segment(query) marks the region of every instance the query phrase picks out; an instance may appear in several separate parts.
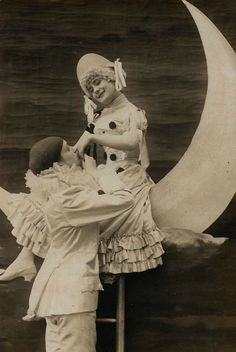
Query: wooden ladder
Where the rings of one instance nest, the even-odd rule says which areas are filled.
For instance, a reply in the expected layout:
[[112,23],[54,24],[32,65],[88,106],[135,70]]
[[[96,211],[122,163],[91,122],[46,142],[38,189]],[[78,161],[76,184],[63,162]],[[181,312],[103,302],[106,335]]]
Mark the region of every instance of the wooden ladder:
[[125,350],[125,277],[121,274],[117,280],[117,294],[116,313],[116,317],[114,318],[97,318],[97,322],[115,324],[116,330],[116,352],[124,352]]

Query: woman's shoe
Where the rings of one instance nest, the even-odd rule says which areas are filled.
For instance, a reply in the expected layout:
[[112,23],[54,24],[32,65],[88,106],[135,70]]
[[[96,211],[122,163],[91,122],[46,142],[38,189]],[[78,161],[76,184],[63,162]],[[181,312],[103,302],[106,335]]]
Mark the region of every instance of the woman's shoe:
[[5,271],[4,270],[2,275],[0,271],[0,282],[10,281],[18,278],[23,277],[25,282],[26,281],[28,282],[30,281],[36,276],[37,272],[37,270],[34,264],[27,267],[22,268],[21,266],[17,267],[15,264],[14,266],[10,265]]

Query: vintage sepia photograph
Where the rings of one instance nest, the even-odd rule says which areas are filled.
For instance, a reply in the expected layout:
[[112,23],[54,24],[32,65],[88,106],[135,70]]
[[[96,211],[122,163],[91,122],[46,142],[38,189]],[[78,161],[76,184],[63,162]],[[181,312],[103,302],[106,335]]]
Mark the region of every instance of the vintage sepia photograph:
[[0,0],[0,288],[0,352],[234,352],[236,343],[236,196],[236,2],[232,0],[33,0]]

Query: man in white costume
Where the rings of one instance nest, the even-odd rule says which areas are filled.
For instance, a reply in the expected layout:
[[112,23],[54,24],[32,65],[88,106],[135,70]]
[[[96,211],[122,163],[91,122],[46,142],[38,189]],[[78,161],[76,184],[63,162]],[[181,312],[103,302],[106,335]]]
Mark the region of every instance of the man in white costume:
[[[110,219],[124,213],[133,206],[133,200],[130,191],[126,189],[115,173],[112,184],[110,184],[110,194],[93,190],[86,186],[83,179],[81,185],[71,186],[66,185],[62,182],[57,191],[52,187],[48,187],[48,200],[44,208],[44,214],[48,229],[48,234],[51,239],[51,244],[47,254],[33,285],[30,297],[28,316],[45,318],[47,324],[46,329],[46,352],[96,352],[96,328],[95,323],[98,293],[102,288],[99,277],[98,251],[99,235],[99,221]],[[59,137],[48,137],[35,144],[31,150],[30,157],[31,170],[36,174],[40,174],[41,186],[45,170],[50,169],[54,162],[58,162],[59,166],[68,165],[79,162],[72,148]],[[107,184],[106,176],[100,175],[101,184]],[[45,186],[41,190],[45,195]]]

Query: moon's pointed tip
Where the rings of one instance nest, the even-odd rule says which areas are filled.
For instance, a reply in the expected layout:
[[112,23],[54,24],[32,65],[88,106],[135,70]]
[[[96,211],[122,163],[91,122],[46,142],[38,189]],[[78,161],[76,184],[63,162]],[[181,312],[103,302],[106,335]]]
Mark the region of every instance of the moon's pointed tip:
[[184,3],[184,5],[187,7],[191,6],[191,5],[188,1],[184,0],[180,0]]

